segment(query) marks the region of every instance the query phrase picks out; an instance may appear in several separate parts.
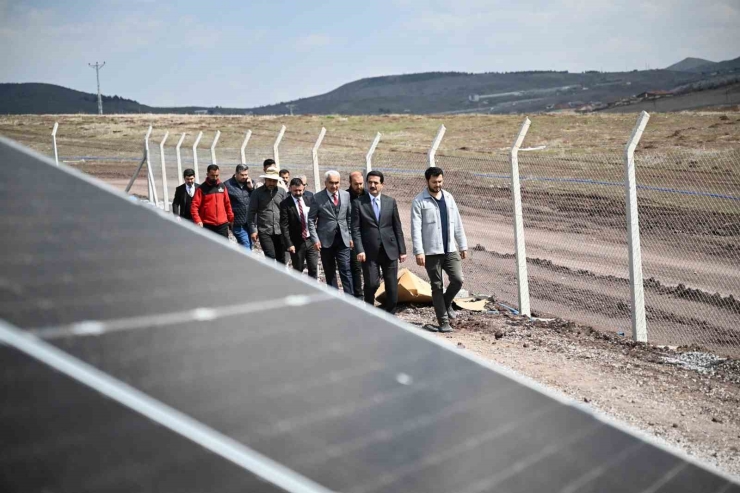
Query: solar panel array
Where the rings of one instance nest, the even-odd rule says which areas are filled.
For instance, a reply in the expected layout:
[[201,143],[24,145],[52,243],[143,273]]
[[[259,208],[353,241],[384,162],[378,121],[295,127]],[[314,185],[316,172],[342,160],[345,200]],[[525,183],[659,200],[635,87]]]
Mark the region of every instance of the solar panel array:
[[2,256],[0,262],[0,488],[2,492],[229,491],[458,492],[740,492],[738,484],[485,365],[435,339],[359,303],[232,248],[218,237],[163,217],[161,212],[131,201],[70,170],[61,169],[5,140],[0,140]]

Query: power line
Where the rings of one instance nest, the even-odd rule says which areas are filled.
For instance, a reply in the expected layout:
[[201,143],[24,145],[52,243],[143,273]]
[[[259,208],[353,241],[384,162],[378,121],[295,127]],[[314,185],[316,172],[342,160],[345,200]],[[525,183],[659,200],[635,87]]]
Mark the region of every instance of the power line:
[[99,70],[103,68],[105,64],[105,60],[102,65],[97,62],[94,65],[89,63],[88,65],[92,68],[95,68],[96,72],[97,82],[98,108],[98,114],[103,115],[102,97],[101,94],[100,85]]

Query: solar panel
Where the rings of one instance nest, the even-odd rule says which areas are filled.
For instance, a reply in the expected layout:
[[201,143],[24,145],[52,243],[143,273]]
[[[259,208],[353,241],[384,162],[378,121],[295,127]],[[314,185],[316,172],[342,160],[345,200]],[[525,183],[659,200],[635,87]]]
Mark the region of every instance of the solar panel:
[[737,492],[740,488],[731,479],[651,443],[447,345],[441,340],[309,280],[284,271],[231,246],[224,240],[137,203],[72,170],[51,166],[49,161],[3,139],[0,144],[3,255],[0,259],[0,362],[0,399],[0,491],[187,491],[504,492]]

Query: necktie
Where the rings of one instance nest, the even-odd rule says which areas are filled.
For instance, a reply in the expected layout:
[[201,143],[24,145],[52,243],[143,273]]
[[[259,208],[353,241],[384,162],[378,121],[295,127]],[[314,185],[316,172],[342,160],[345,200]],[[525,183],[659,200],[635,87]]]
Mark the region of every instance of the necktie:
[[373,207],[376,219],[379,223],[379,217],[380,213],[378,199],[379,198],[375,197],[371,200],[373,201]]
[[334,193],[333,196],[333,202],[334,206],[338,206],[338,197],[336,193]]
[[298,206],[302,229],[302,237],[305,241],[308,237],[308,235],[305,217],[302,204],[302,200],[298,200]]

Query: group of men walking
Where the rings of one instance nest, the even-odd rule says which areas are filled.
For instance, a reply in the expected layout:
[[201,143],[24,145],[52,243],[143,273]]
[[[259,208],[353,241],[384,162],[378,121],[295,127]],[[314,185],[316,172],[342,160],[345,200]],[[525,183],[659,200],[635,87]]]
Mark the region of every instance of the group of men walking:
[[[342,191],[340,173],[333,170],[325,173],[324,190],[314,193],[307,190],[305,176],[290,178],[289,170],[279,170],[271,158],[263,164],[262,184],[253,184],[246,165],[238,165],[232,178],[223,183],[219,179],[218,165],[209,165],[204,184],[194,184],[194,171],[189,169],[184,172],[185,183],[176,189],[172,210],[178,216],[228,238],[230,229],[239,243],[250,250],[258,241],[266,257],[285,265],[287,251],[293,268],[300,272],[307,268],[309,277],[317,278],[320,257],[327,283],[338,289],[340,278],[343,291],[374,305],[382,274],[386,293],[381,308],[391,313],[395,311],[398,298],[398,265],[407,259],[405,240],[396,200],[382,192],[385,178],[381,171],[370,171],[364,178],[360,171],[349,174],[350,188]],[[459,210],[452,195],[443,189],[444,173],[440,167],[430,167],[425,172],[426,188],[414,198],[411,209],[411,232],[413,251],[417,265],[425,267],[431,283],[433,300],[438,326],[427,326],[428,330],[447,332],[453,330],[448,322],[456,317],[452,304],[463,283],[461,260],[467,256],[467,242]],[[443,272],[447,274],[450,284],[445,292],[443,283]]]

